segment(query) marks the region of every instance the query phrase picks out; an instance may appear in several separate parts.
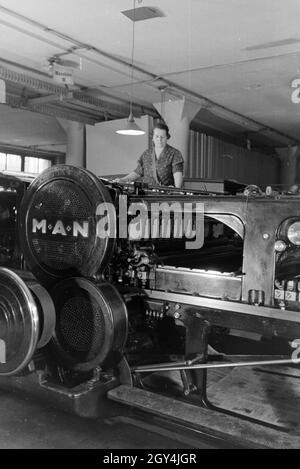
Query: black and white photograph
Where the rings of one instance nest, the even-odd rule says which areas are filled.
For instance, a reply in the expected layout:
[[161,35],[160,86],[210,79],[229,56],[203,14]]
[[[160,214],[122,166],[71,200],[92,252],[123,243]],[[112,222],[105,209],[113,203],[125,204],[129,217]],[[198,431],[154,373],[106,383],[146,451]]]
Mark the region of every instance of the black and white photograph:
[[200,465],[204,450],[299,450],[300,444],[300,0],[19,0],[0,0],[0,450],[88,450],[99,464],[119,464],[133,467],[143,464]]

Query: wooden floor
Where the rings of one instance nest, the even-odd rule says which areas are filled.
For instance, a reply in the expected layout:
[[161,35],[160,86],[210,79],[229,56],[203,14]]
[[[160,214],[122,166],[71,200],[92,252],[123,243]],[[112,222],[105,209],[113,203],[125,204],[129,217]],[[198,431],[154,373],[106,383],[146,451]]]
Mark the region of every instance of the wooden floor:
[[[190,448],[189,440],[182,437],[173,439],[171,432],[165,431],[157,435],[151,424],[144,422],[140,423],[134,420],[134,416],[128,407],[106,419],[89,420],[76,417],[48,407],[21,392],[11,393],[0,389],[0,409],[1,419],[0,448],[99,448],[105,449],[124,448]],[[219,368],[208,373],[208,398],[212,404],[221,408],[277,427],[287,434],[293,437],[297,447],[297,437],[300,445],[300,368],[288,366],[265,366],[253,368],[246,367],[238,368]],[[197,441],[197,448],[217,447],[214,444]],[[174,373],[173,377],[180,387],[180,373]]]
[[[279,430],[293,437],[293,441],[297,446],[298,437],[300,446],[300,367],[286,365],[280,366],[273,366],[222,368],[208,370],[207,383],[207,396],[210,403],[217,408],[235,415],[245,417],[254,422],[263,424]],[[163,390],[167,390],[167,384],[170,380],[178,391],[183,390],[179,371],[157,373],[154,380],[152,375],[151,380]]]
[[300,369],[287,366],[266,366],[262,367],[250,368],[247,367],[231,369],[227,368],[221,369],[217,372],[209,372],[208,381],[208,398],[212,404],[222,408],[276,426],[299,436],[299,447],[300,445]]

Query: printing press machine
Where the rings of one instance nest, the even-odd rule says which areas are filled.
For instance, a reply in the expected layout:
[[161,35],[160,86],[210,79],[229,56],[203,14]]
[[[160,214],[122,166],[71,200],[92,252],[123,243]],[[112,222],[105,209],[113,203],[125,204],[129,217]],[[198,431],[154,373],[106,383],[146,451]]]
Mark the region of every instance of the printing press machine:
[[[1,238],[0,253],[0,389],[17,389],[45,397],[47,401],[86,418],[101,418],[110,406],[135,409],[140,420],[151,422],[154,428],[172,428],[174,432],[188,432],[194,445],[198,434],[243,447],[298,447],[300,440],[297,432],[224,408],[211,402],[207,393],[207,377],[211,372],[249,367],[288,367],[288,374],[298,374],[298,352],[300,341],[300,195],[271,191],[263,192],[255,186],[249,186],[238,194],[233,194],[149,186],[138,183],[124,185],[98,177],[85,169],[59,164],[46,170],[30,183],[14,177],[0,176],[0,203],[4,214],[0,221]],[[152,218],[153,208],[158,209],[158,215]]]

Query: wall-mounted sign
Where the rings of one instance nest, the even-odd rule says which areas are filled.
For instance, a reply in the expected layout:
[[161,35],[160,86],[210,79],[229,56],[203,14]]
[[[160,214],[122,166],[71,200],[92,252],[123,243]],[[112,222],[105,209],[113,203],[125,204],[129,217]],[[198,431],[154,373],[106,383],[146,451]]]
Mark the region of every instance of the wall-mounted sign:
[[296,89],[292,92],[291,97],[292,102],[296,104],[299,103],[300,103],[300,78],[297,78],[292,81],[291,86],[293,88],[295,88]]
[[74,85],[73,69],[66,67],[61,66],[55,63],[54,63],[52,67],[52,74],[54,81],[61,84],[70,85]]

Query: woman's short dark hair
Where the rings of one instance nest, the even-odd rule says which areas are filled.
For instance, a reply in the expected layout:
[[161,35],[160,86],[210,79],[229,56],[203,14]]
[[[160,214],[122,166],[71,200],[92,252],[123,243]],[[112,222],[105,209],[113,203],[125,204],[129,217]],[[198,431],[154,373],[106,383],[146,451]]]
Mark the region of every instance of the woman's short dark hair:
[[159,123],[154,124],[153,131],[153,133],[155,129],[165,130],[166,132],[167,139],[169,139],[171,136],[169,132],[169,130],[168,126],[164,123],[159,122]]

